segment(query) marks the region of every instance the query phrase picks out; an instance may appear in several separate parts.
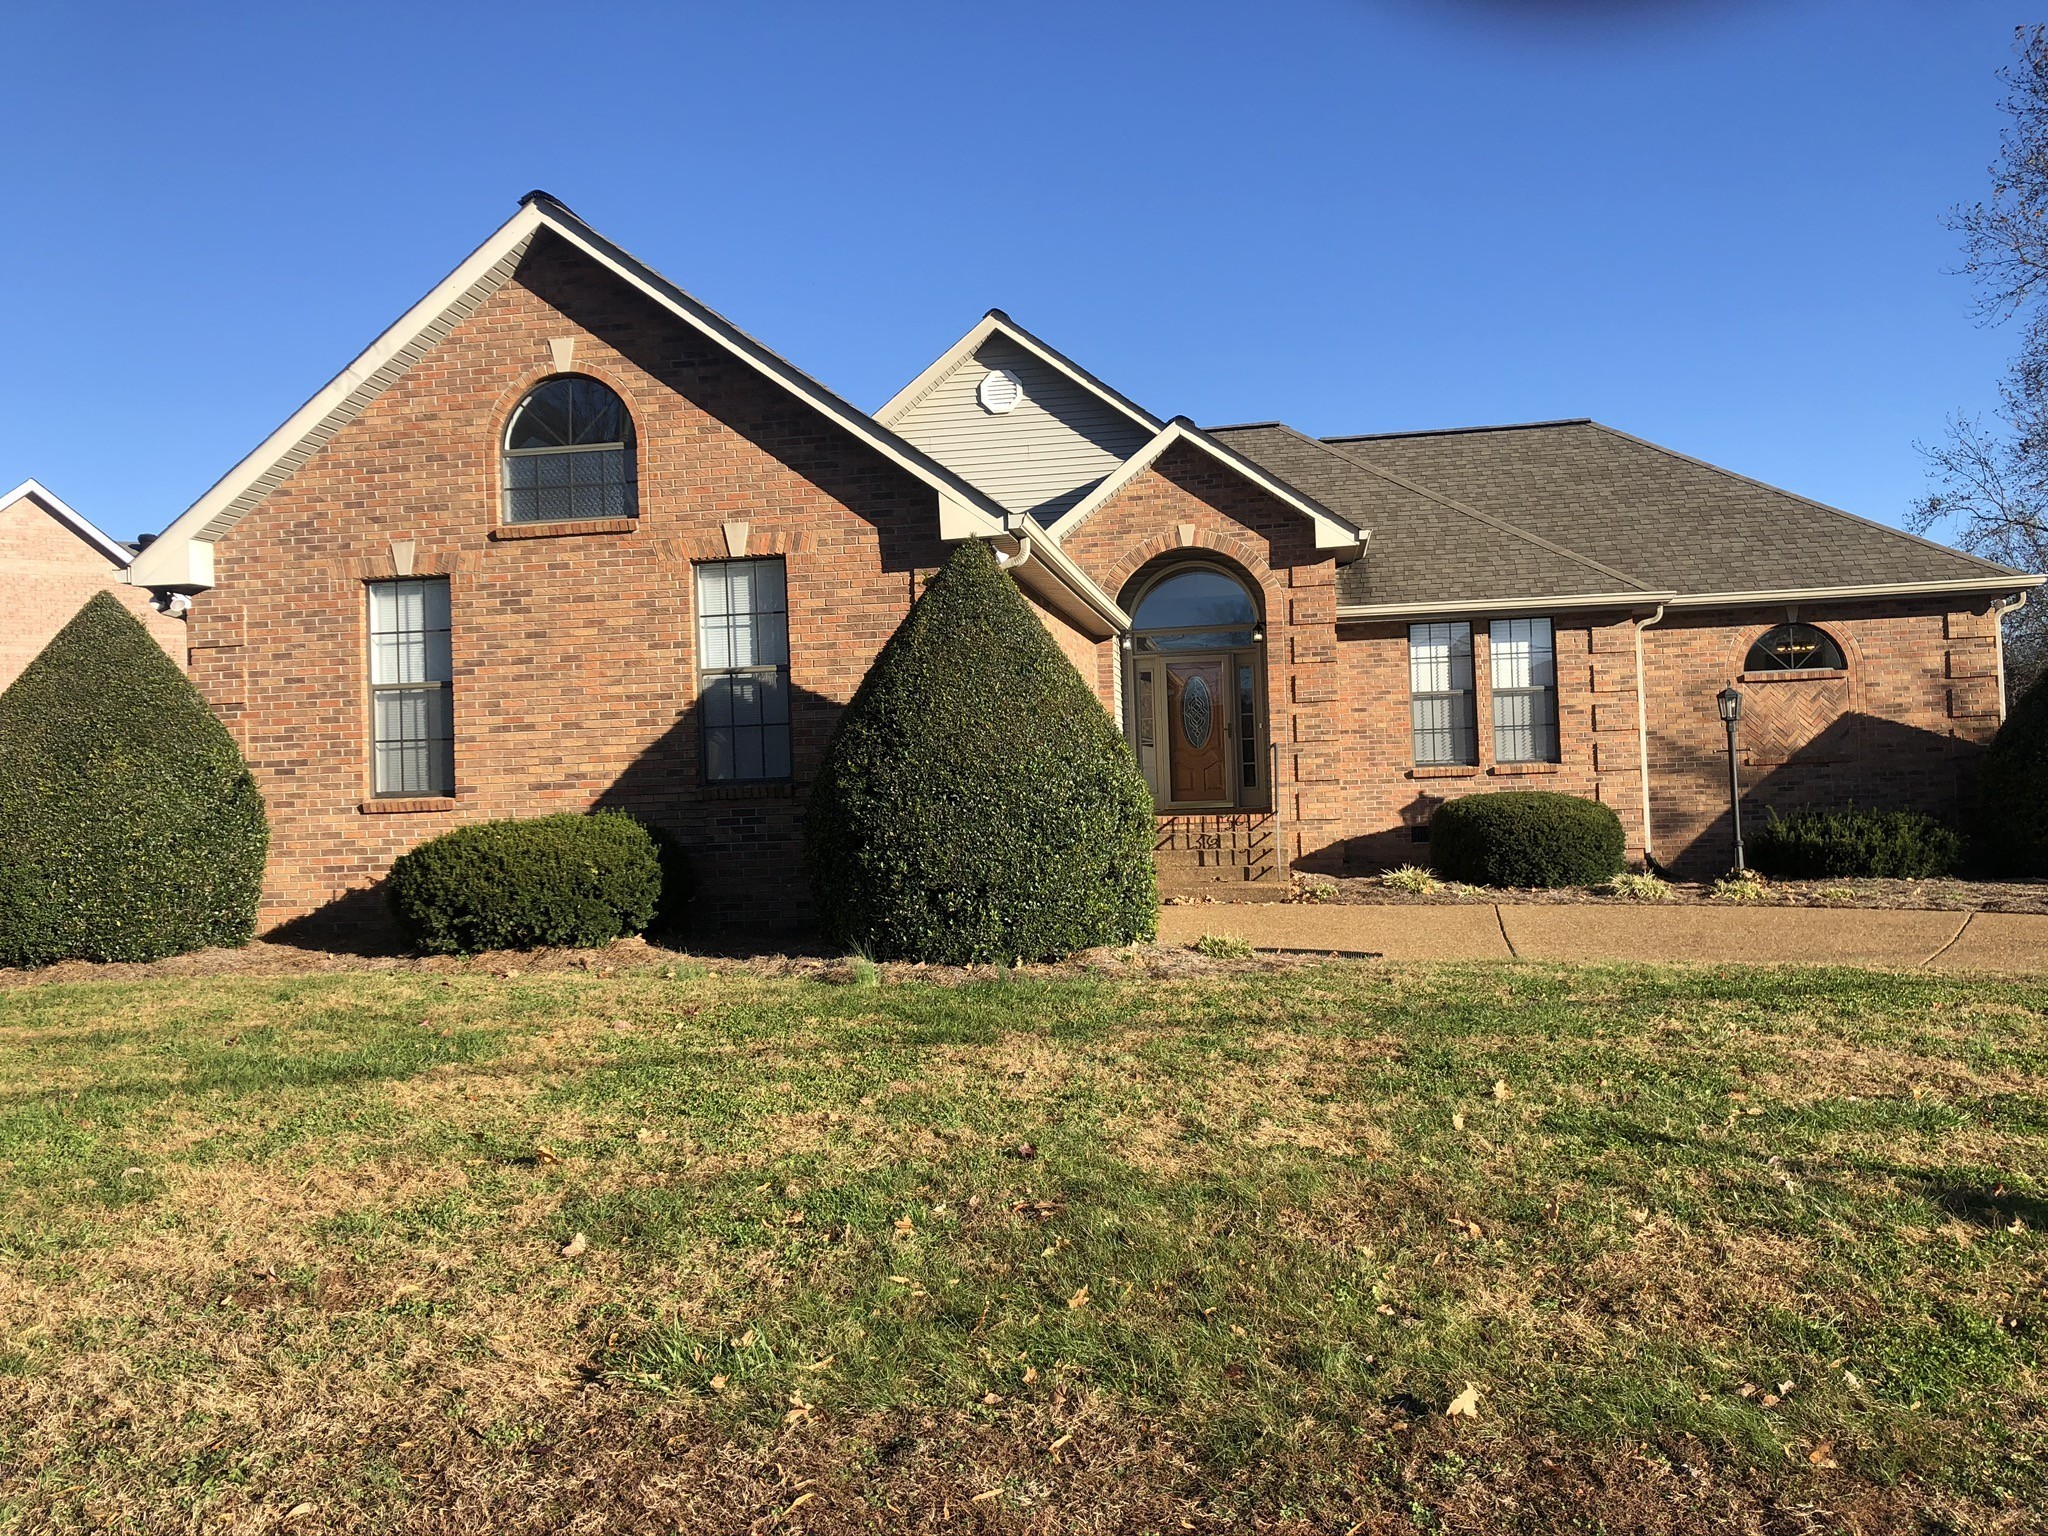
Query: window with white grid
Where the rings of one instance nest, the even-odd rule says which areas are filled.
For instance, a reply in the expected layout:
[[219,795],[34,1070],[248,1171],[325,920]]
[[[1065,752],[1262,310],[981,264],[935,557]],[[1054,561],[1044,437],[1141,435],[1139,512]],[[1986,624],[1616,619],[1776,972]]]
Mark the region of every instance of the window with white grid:
[[712,782],[779,780],[791,777],[788,624],[785,561],[777,558],[702,563],[696,567],[702,752],[705,779]]
[[1477,746],[1472,629],[1468,622],[1414,624],[1410,630],[1411,703],[1414,761],[1420,766],[1477,764]]
[[380,797],[450,796],[454,793],[450,597],[447,578],[370,582],[369,587],[373,794]]
[[1548,618],[1494,620],[1490,627],[1490,668],[1495,760],[1502,763],[1538,763],[1559,761],[1557,678],[1552,624]]

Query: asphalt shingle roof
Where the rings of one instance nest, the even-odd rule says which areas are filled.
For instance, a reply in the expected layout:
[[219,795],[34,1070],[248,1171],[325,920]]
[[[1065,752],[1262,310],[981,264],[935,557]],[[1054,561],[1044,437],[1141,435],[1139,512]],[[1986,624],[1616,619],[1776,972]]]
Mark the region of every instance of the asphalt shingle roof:
[[1590,596],[1646,590],[1630,576],[1475,508],[1460,505],[1401,475],[1364,462],[1344,445],[1319,442],[1278,423],[1211,429],[1210,435],[1371,533],[1366,557],[1339,569],[1339,601],[1346,606],[1495,600],[1505,596]]
[[[1324,468],[1324,474],[1364,482],[1374,470],[1389,474],[1558,549],[1622,572],[1643,588],[1688,595],[1969,580],[2018,573],[1682,455],[1587,420],[1512,427],[1333,438],[1324,443],[1359,468]],[[1574,595],[1592,588],[1542,585],[1550,574],[1522,564],[1454,554],[1470,527],[1441,514],[1426,520],[1358,519],[1373,532],[1362,573],[1356,565],[1340,576],[1340,600],[1347,605],[1422,602],[1471,595],[1496,599]],[[1285,428],[1220,429],[1216,435],[1288,479],[1308,461]],[[1441,581],[1444,560],[1462,568],[1453,589]],[[1302,484],[1303,489],[1337,505],[1334,490]]]

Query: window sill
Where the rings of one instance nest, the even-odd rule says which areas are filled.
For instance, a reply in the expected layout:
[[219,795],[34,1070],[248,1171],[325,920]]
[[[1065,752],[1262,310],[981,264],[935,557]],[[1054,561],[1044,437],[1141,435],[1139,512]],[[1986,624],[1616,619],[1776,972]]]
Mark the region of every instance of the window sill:
[[414,814],[453,811],[457,806],[456,798],[451,797],[377,798],[362,801],[358,808],[360,815]]
[[1561,764],[1552,762],[1528,762],[1526,763],[1497,763],[1488,769],[1489,774],[1503,776],[1549,775],[1560,773]]
[[1845,679],[1848,675],[1846,669],[1824,668],[1809,668],[1805,669],[1785,669],[1757,672],[1741,672],[1735,681],[1746,684],[1836,680]]
[[593,534],[615,534],[632,532],[638,525],[638,518],[619,519],[581,519],[499,525],[491,530],[489,537],[495,541],[549,538]]
[[1431,765],[1414,767],[1407,771],[1407,776],[1412,779],[1439,779],[1473,777],[1479,775],[1481,771],[1477,765]]
[[722,781],[705,783],[700,786],[700,794],[707,800],[722,800],[795,799],[798,786],[792,781],[748,781],[730,782]]

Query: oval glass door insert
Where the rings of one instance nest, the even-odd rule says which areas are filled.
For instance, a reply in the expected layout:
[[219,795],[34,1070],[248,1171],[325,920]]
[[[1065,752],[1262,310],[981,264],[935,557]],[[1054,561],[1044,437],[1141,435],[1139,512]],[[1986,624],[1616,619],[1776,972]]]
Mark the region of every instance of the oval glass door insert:
[[1210,690],[1203,676],[1195,675],[1186,682],[1181,699],[1181,721],[1185,740],[1190,748],[1199,749],[1206,745],[1211,733],[1213,706]]

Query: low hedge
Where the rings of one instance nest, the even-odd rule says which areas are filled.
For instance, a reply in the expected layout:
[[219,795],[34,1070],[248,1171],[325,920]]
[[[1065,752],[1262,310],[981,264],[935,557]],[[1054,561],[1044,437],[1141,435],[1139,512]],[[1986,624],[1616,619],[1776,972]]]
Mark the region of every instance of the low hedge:
[[1555,887],[1599,884],[1624,871],[1625,839],[1620,820],[1610,807],[1589,799],[1549,791],[1511,791],[1470,795],[1447,801],[1436,809],[1428,826],[1431,864],[1444,878],[1468,884],[1507,887]]
[[425,842],[398,859],[390,872],[389,893],[393,913],[416,948],[425,953],[457,953],[550,946],[596,947],[645,930],[664,906],[662,845],[646,826],[621,811],[491,821],[459,828]]
[[1763,874],[1780,878],[1930,878],[1952,873],[1961,860],[1962,847],[1959,835],[1930,816],[1914,811],[1879,811],[1846,808],[1797,810],[1783,817],[1770,810],[1761,825],[1744,838],[1747,862]]

